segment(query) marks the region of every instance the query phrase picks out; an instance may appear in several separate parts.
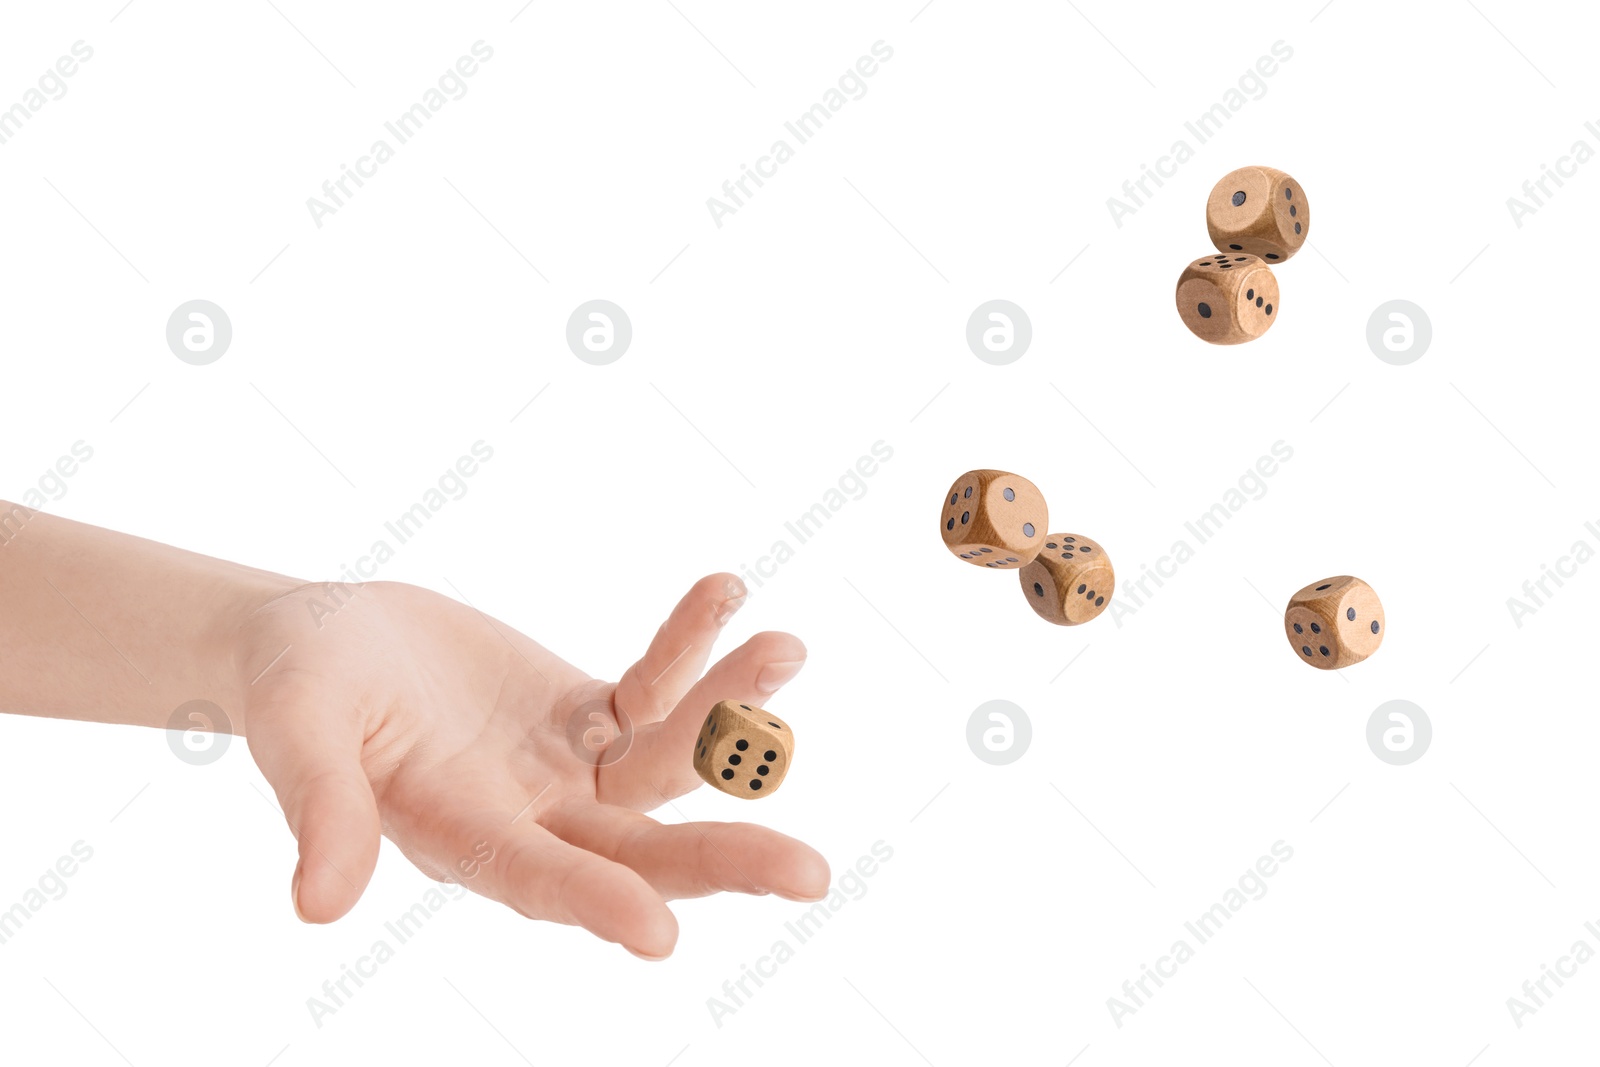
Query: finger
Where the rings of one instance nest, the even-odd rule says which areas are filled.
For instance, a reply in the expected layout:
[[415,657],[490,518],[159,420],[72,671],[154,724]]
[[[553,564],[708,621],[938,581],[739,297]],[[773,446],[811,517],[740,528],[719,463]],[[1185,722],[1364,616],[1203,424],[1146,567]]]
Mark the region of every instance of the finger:
[[721,892],[775,895],[795,901],[814,901],[826,896],[830,878],[828,863],[818,852],[798,840],[755,824],[707,822],[664,825],[639,812],[607,805],[583,805],[546,819],[546,826],[567,842],[632,868],[667,899],[699,897]]
[[600,768],[597,795],[601,802],[639,809],[649,809],[695,788],[701,782],[692,765],[692,746],[707,712],[716,702],[727,699],[757,704],[771,697],[800,671],[805,659],[805,648],[798,638],[782,632],[761,632],[717,662],[689,691],[664,721],[646,726],[637,732],[626,756]]
[[704,670],[716,637],[733,613],[744,604],[747,593],[744,583],[734,575],[723,573],[702,578],[685,595],[656,634],[644,656],[624,673],[618,684],[615,699],[619,708],[637,724],[660,721],[678,702]]
[[275,695],[272,705],[251,712],[248,739],[254,758],[274,790],[299,847],[299,857],[290,888],[297,915],[305,922],[328,923],[345,915],[359,899],[374,872],[379,850],[380,822],[373,791],[360,762],[361,737],[348,708],[309,694],[286,692]]
[[502,901],[526,917],[578,926],[643,958],[655,960],[670,956],[677,940],[678,924],[662,898],[635,870],[561,840],[538,824],[522,821],[505,833],[499,854],[484,866],[486,895]]

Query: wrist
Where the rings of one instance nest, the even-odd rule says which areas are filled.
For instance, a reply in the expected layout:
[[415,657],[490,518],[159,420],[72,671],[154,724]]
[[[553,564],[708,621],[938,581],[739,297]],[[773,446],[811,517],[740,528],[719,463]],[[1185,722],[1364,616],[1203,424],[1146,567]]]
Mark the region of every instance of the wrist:
[[223,709],[228,719],[226,729],[239,736],[246,736],[250,689],[256,680],[288,652],[289,640],[270,648],[257,622],[265,613],[306,586],[297,579],[240,567],[232,573],[215,575],[215,584],[206,590],[203,625],[198,632],[193,657],[201,681],[199,699],[208,699]]

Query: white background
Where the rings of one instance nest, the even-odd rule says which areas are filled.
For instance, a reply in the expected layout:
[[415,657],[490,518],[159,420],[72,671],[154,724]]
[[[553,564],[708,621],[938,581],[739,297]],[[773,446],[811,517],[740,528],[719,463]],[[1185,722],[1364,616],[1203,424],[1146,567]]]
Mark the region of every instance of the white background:
[[[0,30],[0,106],[10,106],[78,39],[95,55],[1,150],[4,393],[0,493],[15,500],[80,439],[95,450],[51,511],[309,579],[335,577],[480,439],[495,457],[381,574],[467,597],[594,673],[616,676],[698,575],[750,567],[880,439],[894,457],[752,597],[728,636],[787,628],[809,643],[811,665],[773,704],[800,732],[799,761],[782,794],[751,808],[704,789],[663,818],[755,818],[816,844],[840,874],[881,840],[894,852],[854,899],[719,1028],[706,1002],[768,951],[803,905],[734,897],[680,903],[677,955],[651,966],[573,929],[528,922],[476,896],[453,902],[320,1029],[305,1005],[431,885],[388,846],[365,899],[335,926],[303,927],[288,907],[294,844],[242,742],[208,768],[179,762],[159,731],[9,718],[0,722],[1,909],[81,839],[94,856],[0,953],[5,1062],[175,1064],[880,1062],[1487,1064],[1572,1062],[1591,1045],[1600,965],[1586,967],[1518,1029],[1505,1002],[1600,920],[1600,867],[1594,855],[1593,565],[1516,626],[1505,603],[1600,521],[1591,468],[1596,162],[1515,227],[1505,202],[1597,122],[1593,15],[1573,5],[1337,0],[1264,5],[725,3],[350,5],[109,1],[6,10]],[[1103,542],[1125,589],[1280,440],[1294,457],[1135,614],[1055,629],[1026,610],[1015,579],[959,564],[934,536],[941,491],[964,469],[995,466],[1029,476],[1049,499],[1052,526]],[[1282,317],[1257,343],[1211,348],[1182,329],[1170,292],[1185,262],[1207,251],[1203,201],[1223,172],[1255,162],[1288,170],[1315,205],[1310,247],[1280,269]],[[1390,619],[1380,653],[1337,675],[1299,665],[1280,632],[1282,603],[1307,581],[1348,572],[1373,583]],[[721,229],[704,204],[881,39],[894,58]],[[320,230],[304,205],[481,38],[495,56]],[[1295,854],[1209,944],[1119,1029],[1106,1004],[1281,839]],[[1364,340],[1372,309],[1395,297],[1417,302],[1433,320],[1433,346],[1409,367],[1380,363]],[[616,364],[587,366],[565,348],[567,316],[592,297],[626,308],[635,340]],[[227,309],[235,340],[218,363],[190,367],[165,347],[168,314],[195,297]],[[1432,717],[1433,748],[1406,768],[1380,763],[1364,741],[1373,708],[1400,697]],[[998,297],[1031,315],[1033,347],[1004,368],[979,362],[963,338],[971,310]],[[1034,741],[1018,763],[989,767],[967,750],[967,716],[996,697],[1027,710]],[[1294,55],[1206,145],[1183,131],[1281,39]],[[1119,229],[1105,201],[1183,136],[1196,154]]]

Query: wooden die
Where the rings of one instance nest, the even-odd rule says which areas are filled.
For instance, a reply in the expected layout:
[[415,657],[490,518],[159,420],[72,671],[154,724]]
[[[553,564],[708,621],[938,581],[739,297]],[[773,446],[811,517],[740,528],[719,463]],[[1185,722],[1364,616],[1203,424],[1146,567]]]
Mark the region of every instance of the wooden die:
[[1042,549],[1034,560],[1019,571],[1019,580],[1028,602],[1041,617],[1057,625],[1077,625],[1097,617],[1111,600],[1114,591],[1115,577],[1111,561],[1099,544],[1081,535],[1052,533],[1046,535]]
[[1285,611],[1285,631],[1291,645],[1303,662],[1324,670],[1338,669],[1362,661],[1376,651],[1383,641],[1385,621],[1383,609],[1375,591],[1365,582],[1352,576],[1337,576],[1311,584],[1294,594]]
[[1257,257],[1243,253],[1223,254],[1218,253],[1194,261],[1181,273],[1176,290],[1177,309],[1185,325],[1198,337],[1213,344],[1236,344],[1252,340],[1264,334],[1276,320],[1279,300],[1278,283],[1271,269]]
[[780,786],[792,762],[794,740],[792,732],[782,720],[764,709],[725,699],[712,708],[696,740],[693,765],[703,780],[723,792],[746,799],[769,795]]
[[1308,236],[1311,221],[1308,201],[1302,188],[1288,174],[1268,167],[1250,166],[1230,172],[1219,181],[1208,197],[1206,212],[1207,227],[1211,240],[1219,251],[1250,253],[1274,264],[1286,261],[1299,251]]
[[964,561],[992,569],[1014,569],[1024,566],[1036,556],[1045,538],[1047,510],[1043,496],[1030,480],[1007,472],[994,470],[972,470],[963,475],[947,490],[941,516],[941,537],[951,552]]

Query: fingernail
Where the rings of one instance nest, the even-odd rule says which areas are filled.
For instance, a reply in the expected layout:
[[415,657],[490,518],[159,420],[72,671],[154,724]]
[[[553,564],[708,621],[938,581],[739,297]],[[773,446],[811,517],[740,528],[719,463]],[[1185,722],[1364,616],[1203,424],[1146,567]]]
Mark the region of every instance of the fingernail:
[[[737,594],[721,604],[714,619],[718,625],[725,625],[732,615],[745,605],[747,597],[741,583]],[[736,582],[729,582],[730,587]]]
[[773,893],[783,899],[792,901],[809,903],[821,901],[827,897],[828,893],[827,888],[813,893],[790,892],[783,890],[774,890]]
[[291,898],[296,917],[303,922],[309,922],[301,910],[298,899],[298,892],[301,882],[302,873],[301,868],[297,865],[291,884]]
[[748,591],[744,582],[737,577],[729,577],[725,582],[725,596],[731,600],[741,600],[746,596]]
[[764,695],[774,693],[798,674],[804,664],[804,660],[769,663],[761,670],[756,680],[756,688]]
[[644,954],[626,946],[624,946],[630,954],[638,958],[647,962],[661,962],[669,957],[665,955],[659,956],[652,956]]

